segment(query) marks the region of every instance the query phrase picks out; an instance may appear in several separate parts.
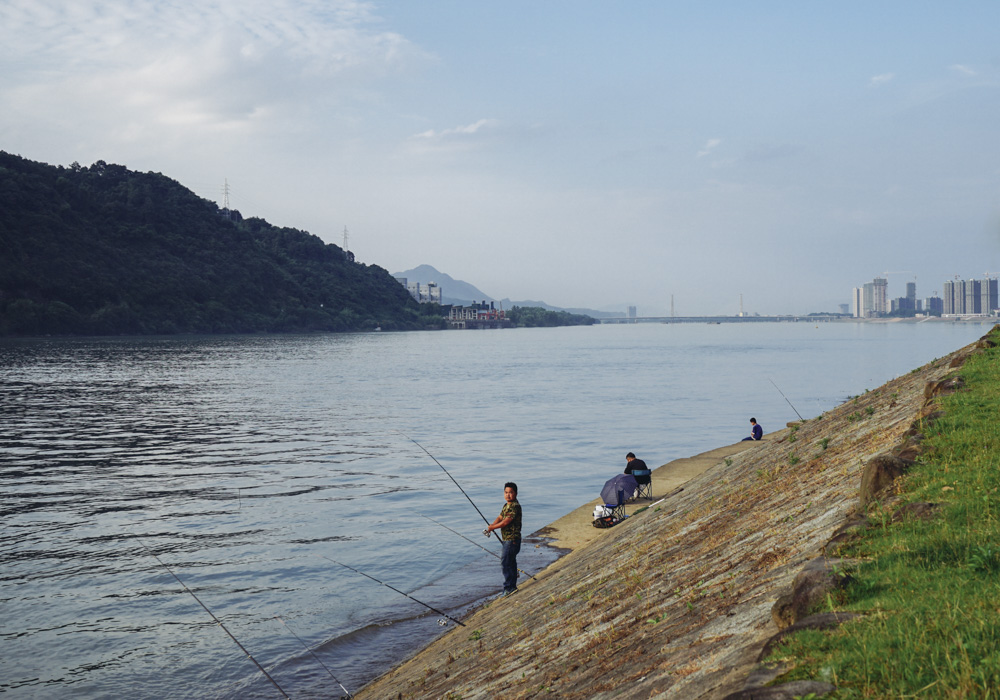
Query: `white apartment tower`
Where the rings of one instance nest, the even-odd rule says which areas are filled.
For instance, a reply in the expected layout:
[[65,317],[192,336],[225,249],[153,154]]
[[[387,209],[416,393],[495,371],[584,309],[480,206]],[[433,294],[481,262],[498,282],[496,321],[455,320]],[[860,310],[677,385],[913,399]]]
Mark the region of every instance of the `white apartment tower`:
[[862,288],[855,288],[853,293],[852,304],[855,317],[865,318],[883,316],[889,312],[887,278],[875,278],[872,282],[864,284]]
[[857,287],[852,289],[851,312],[852,316],[856,318],[864,318],[864,289],[861,287]]

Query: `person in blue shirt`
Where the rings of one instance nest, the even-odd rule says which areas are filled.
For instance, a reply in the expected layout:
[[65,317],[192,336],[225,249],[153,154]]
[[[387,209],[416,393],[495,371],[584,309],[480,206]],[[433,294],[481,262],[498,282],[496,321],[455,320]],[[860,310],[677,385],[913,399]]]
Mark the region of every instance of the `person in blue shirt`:
[[761,426],[757,424],[756,418],[752,417],[751,416],[750,421],[752,427],[751,431],[751,435],[743,439],[742,441],[758,441],[762,439],[763,431]]

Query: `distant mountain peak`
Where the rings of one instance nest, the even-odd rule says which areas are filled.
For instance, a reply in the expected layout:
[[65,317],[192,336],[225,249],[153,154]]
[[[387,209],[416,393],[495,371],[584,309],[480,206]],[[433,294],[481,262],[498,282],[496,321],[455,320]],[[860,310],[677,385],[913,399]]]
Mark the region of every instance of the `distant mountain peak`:
[[422,284],[435,283],[441,288],[443,302],[447,304],[467,304],[474,301],[485,301],[494,300],[495,298],[483,292],[473,285],[461,280],[456,280],[446,273],[441,272],[430,265],[422,264],[409,270],[393,273],[394,277],[406,278],[408,282],[418,282]]
[[425,283],[422,278],[429,277],[436,278],[430,281],[436,281],[438,278],[451,280],[452,278],[448,275],[439,271],[431,265],[422,264],[413,269],[398,273],[392,273],[396,277],[404,277]]
[[456,280],[446,273],[441,272],[431,265],[421,264],[414,268],[401,272],[393,273],[393,277],[404,278],[409,282],[418,282],[422,284],[433,282],[439,285],[442,293],[442,304],[467,305],[474,302],[489,301],[499,302],[507,310],[514,306],[543,308],[547,310],[564,311],[591,316],[595,318],[623,316],[623,312],[604,312],[587,309],[564,309],[550,305],[542,301],[527,300],[513,301],[506,297],[502,299],[488,295],[473,285],[461,280]]

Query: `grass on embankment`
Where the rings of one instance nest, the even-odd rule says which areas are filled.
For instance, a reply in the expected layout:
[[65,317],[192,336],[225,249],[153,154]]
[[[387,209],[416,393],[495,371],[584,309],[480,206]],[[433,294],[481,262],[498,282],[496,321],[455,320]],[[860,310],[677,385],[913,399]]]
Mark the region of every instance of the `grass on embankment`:
[[[842,555],[860,560],[852,583],[836,598],[827,600],[827,609],[860,612],[863,617],[832,632],[802,632],[780,647],[770,658],[788,660],[797,666],[781,680],[808,679],[827,681],[838,686],[830,698],[1000,698],[1000,495],[1000,347],[972,356],[959,372],[966,387],[938,400],[945,414],[924,427],[924,451],[903,481],[899,500],[884,507],[869,508],[870,528]],[[892,521],[892,514],[902,503],[931,502],[941,505],[934,518]]]

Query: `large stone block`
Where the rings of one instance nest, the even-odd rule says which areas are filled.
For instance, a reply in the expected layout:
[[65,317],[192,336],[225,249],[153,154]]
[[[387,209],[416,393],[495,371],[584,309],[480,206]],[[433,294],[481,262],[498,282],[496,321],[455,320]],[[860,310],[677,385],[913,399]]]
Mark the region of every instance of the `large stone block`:
[[891,490],[895,480],[907,472],[914,462],[893,455],[885,454],[876,456],[867,463],[863,472],[859,496],[860,506],[863,512],[870,503],[891,496]]
[[809,615],[830,593],[843,587],[849,582],[850,576],[841,570],[842,560],[819,557],[807,563],[795,577],[790,592],[779,597],[772,607],[772,618],[779,629],[788,628]]
[[924,399],[930,400],[939,396],[952,393],[964,387],[964,379],[960,376],[952,376],[936,381],[927,383],[924,390]]

